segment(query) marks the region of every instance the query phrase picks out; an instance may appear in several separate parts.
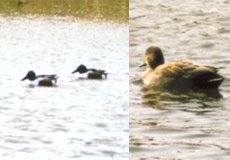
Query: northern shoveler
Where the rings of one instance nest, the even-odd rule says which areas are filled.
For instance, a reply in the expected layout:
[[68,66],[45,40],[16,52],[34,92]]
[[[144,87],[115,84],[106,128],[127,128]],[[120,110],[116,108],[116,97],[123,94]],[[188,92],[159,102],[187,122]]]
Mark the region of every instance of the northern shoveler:
[[55,82],[55,84],[56,84],[58,77],[57,78],[56,74],[48,75],[36,75],[34,71],[29,71],[27,74],[21,81],[23,81],[27,79],[31,81],[38,80],[38,85],[41,86],[53,86]]
[[101,70],[90,68],[88,69],[85,65],[81,64],[82,65],[79,65],[77,69],[72,72],[73,75],[74,73],[79,72],[81,74],[89,72],[87,75],[88,78],[91,79],[102,79],[104,74],[106,80],[108,73],[105,72],[105,70]]

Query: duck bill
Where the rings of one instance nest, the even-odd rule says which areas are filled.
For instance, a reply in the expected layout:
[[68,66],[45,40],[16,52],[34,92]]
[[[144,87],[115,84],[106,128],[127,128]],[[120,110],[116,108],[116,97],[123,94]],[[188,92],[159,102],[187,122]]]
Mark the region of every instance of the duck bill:
[[73,74],[79,71],[77,70],[79,69],[76,70],[70,73],[72,73]]
[[22,79],[20,80],[23,81],[27,79],[27,78],[27,76]]
[[144,67],[148,65],[145,63],[139,66],[140,67]]

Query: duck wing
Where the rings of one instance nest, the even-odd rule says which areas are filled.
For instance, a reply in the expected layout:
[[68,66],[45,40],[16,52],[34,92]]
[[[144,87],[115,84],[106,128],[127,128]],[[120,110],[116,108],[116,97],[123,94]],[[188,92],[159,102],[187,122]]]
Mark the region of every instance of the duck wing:
[[44,78],[54,80],[56,84],[58,78],[56,74],[52,74],[50,75],[38,75],[37,78]]
[[93,69],[88,69],[89,71],[96,72],[103,74],[105,73],[105,70]]
[[203,66],[193,65],[195,66],[186,67],[185,66],[184,71],[186,71],[186,75],[183,76],[183,77],[188,79],[194,86],[200,89],[216,89],[220,86],[224,79],[224,77],[218,74],[218,69],[214,67],[210,66]]
[[179,63],[171,63],[169,64],[164,64],[157,67],[154,71],[156,75],[160,75],[164,77],[169,77],[173,78],[180,77],[186,75],[186,71],[184,69],[183,65]]
[[210,66],[202,66],[187,62],[178,61],[178,62],[171,63],[169,64],[165,64],[160,66],[155,69],[155,74],[167,78],[178,79],[182,77],[183,78],[193,86],[200,89],[216,89],[220,86],[224,79],[225,78],[218,74],[218,69],[214,67]]
[[88,69],[88,71],[97,72],[101,74],[101,75],[105,75],[105,78],[107,78],[108,73],[105,72],[105,70],[96,69],[90,68],[92,69]]

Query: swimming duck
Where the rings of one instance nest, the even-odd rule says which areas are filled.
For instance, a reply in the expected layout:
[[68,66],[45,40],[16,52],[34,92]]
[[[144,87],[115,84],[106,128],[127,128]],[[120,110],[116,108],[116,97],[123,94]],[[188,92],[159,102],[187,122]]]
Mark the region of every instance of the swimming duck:
[[148,66],[147,70],[144,73],[142,77],[142,81],[144,85],[148,86],[164,88],[172,89],[176,88],[179,89],[183,89],[187,88],[203,90],[211,90],[216,89],[220,86],[224,79],[224,78],[216,72],[218,72],[217,68],[210,66],[202,66],[194,64],[190,62],[182,61],[178,61],[167,64],[164,64],[164,57],[162,52],[159,47],[152,46],[146,49],[145,64],[139,67]]
[[73,75],[74,73],[79,72],[81,74],[89,72],[87,75],[88,78],[91,79],[102,79],[104,74],[106,80],[108,72],[107,74],[105,71],[106,70],[101,70],[89,68],[89,70],[85,65],[81,64],[82,65],[79,65],[77,69],[72,72]]
[[55,85],[53,83],[54,80],[55,84],[56,84],[58,78],[55,74],[51,75],[36,75],[34,71],[28,71],[27,75],[20,81],[23,81],[27,79],[31,81],[33,81],[40,78],[42,79],[38,81],[38,85],[41,86],[51,86]]

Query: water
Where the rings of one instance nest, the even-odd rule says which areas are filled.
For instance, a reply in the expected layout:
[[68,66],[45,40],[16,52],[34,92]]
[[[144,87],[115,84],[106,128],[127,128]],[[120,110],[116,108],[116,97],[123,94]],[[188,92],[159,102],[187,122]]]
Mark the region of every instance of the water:
[[[146,0],[144,1],[131,0],[130,3],[130,68],[130,89],[129,93],[130,97],[130,135],[129,139],[130,145],[130,159],[134,160],[141,159],[230,159],[230,123],[229,114],[230,116],[229,71],[229,53],[230,49],[229,14],[230,1],[226,0],[214,0],[210,1],[198,0],[193,1],[187,0],[182,2],[178,0],[174,1],[165,0],[155,1]],[[205,64],[222,68],[218,71],[226,78],[220,89],[220,93],[204,93],[200,92],[179,93],[175,93],[164,91],[154,91],[146,92],[141,90],[141,86],[135,82],[143,75],[144,69],[137,67],[143,63],[145,49],[151,45],[160,46],[164,52],[166,63],[178,60],[187,60],[199,64]]]
[[[129,132],[128,123],[128,80],[129,76],[128,61],[129,52],[128,43],[128,27],[126,23],[110,20],[90,19],[68,16],[57,16],[43,15],[35,14],[21,15],[16,16],[8,15],[4,15],[0,16],[0,60],[1,65],[0,80],[0,117],[1,121],[0,132],[0,155],[1,159],[32,159],[36,160],[67,159],[128,159],[129,154],[128,145],[128,136]],[[57,74],[59,77],[56,87],[29,87],[30,81],[20,81],[29,70],[33,70],[38,74]],[[72,75],[71,73],[79,64],[85,64],[86,66],[101,69],[105,69],[109,74],[107,80],[86,80],[78,79],[78,75]]]

